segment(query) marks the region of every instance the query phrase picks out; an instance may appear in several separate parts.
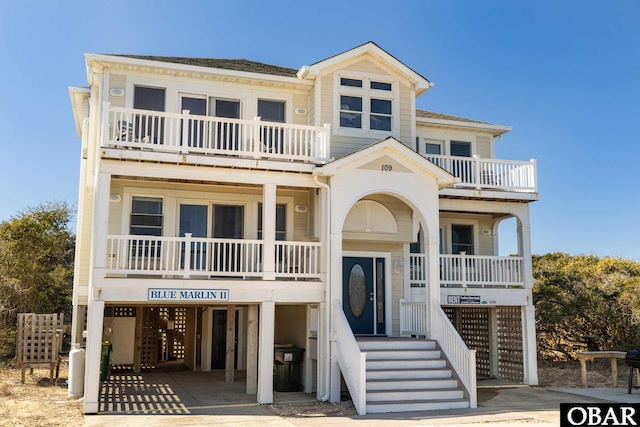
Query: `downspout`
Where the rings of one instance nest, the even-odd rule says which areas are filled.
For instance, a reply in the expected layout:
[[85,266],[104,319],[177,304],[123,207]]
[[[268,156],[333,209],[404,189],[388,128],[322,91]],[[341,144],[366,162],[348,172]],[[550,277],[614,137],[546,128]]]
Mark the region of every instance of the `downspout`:
[[325,213],[326,223],[324,240],[325,242],[325,324],[323,340],[324,342],[324,351],[323,358],[325,361],[325,394],[320,399],[323,403],[329,399],[331,387],[330,382],[330,309],[331,309],[330,286],[327,286],[331,263],[330,251],[331,246],[330,237],[331,236],[330,229],[331,222],[330,219],[330,186],[319,181],[319,177],[322,171],[317,167],[312,173],[315,183],[320,187],[326,190],[326,211]]

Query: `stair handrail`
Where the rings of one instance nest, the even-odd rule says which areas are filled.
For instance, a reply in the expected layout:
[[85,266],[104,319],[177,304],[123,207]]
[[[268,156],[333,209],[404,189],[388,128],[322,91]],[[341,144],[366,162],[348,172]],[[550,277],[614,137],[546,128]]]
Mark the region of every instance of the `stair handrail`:
[[438,303],[435,303],[431,305],[436,316],[433,316],[433,329],[431,338],[437,341],[469,395],[470,403],[470,408],[477,408],[477,402],[476,363],[476,350],[470,350],[464,342],[451,322]]
[[352,398],[355,407],[359,415],[366,415],[366,354],[361,351],[342,308],[340,301],[335,301],[337,323],[336,321],[336,354],[339,366]]

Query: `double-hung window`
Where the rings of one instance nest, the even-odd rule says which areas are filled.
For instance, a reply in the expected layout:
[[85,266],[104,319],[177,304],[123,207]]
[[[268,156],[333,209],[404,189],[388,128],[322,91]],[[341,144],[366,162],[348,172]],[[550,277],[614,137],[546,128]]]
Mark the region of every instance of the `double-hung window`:
[[132,239],[130,248],[134,257],[149,257],[154,258],[160,256],[161,244],[161,240],[152,238],[162,236],[163,224],[163,200],[159,198],[133,197],[132,201],[130,221],[130,235],[153,236],[148,238]]
[[336,95],[336,106],[338,126],[338,132],[349,134],[356,132],[397,133],[398,119],[396,110],[398,106],[397,93],[398,82],[388,81],[384,76],[374,77],[362,74],[337,75],[335,81],[337,90]]

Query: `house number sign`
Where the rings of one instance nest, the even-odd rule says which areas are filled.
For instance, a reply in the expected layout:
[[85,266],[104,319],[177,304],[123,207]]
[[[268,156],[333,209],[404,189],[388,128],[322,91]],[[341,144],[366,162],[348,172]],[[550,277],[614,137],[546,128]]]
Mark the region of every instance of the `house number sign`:
[[393,166],[388,164],[385,164],[381,165],[381,170],[384,171],[392,171],[393,167]]

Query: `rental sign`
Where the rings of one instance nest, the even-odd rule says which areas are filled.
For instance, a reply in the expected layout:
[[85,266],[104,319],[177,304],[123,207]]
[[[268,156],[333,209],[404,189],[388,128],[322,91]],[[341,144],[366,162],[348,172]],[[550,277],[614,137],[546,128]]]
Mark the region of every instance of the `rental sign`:
[[188,302],[193,301],[202,302],[225,301],[229,301],[229,289],[224,289],[166,289],[148,288],[148,301],[183,301]]

